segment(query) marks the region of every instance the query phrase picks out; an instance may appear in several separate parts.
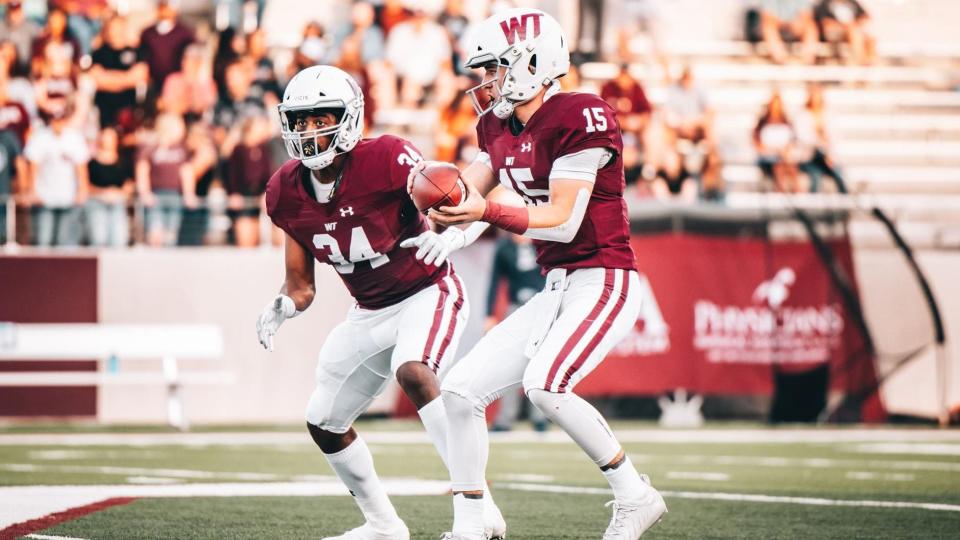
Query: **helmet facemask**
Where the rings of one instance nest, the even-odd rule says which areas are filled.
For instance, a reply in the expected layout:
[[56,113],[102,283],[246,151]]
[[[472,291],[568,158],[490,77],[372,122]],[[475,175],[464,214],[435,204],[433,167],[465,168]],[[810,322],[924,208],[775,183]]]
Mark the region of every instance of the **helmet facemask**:
[[[328,166],[339,153],[337,148],[340,143],[340,133],[347,126],[345,108],[318,107],[316,108],[281,111],[280,115],[282,128],[281,135],[288,153],[293,158],[301,161],[309,168],[316,170]],[[337,119],[335,124],[309,130],[297,130],[297,124],[298,120],[331,114]],[[321,149],[320,139],[325,137],[329,139],[325,148]]]
[[[486,62],[481,66],[477,66],[474,62],[474,67],[485,67],[484,78],[481,83],[467,90],[478,116],[482,116],[492,110],[497,117],[501,119],[509,118],[513,113],[517,105],[528,102],[538,94],[540,87],[535,89],[518,84],[518,79],[514,74],[514,70],[525,70],[529,73],[528,78],[537,74],[537,55],[535,51],[536,41],[524,47],[518,46],[511,46],[498,55],[496,60],[498,68],[495,77],[486,80],[488,67],[493,61]],[[496,89],[495,96],[484,107],[476,94],[481,90],[490,91]],[[542,81],[537,81],[544,86],[548,86],[554,82],[552,78],[544,77]]]

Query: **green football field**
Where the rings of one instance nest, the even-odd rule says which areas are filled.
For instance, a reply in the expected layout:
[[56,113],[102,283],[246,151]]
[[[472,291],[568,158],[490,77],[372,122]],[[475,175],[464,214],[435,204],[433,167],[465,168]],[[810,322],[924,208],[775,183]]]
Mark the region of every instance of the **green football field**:
[[[69,538],[324,538],[361,524],[362,518],[305,432],[292,428],[265,430],[205,430],[191,433],[119,431],[0,430],[0,539],[26,533]],[[650,424],[618,423],[614,426],[634,462],[664,494],[671,512],[643,538],[960,538],[960,431],[918,429],[776,429],[738,425],[693,431],[661,430]],[[610,517],[604,505],[611,497],[601,475],[577,447],[556,430],[544,436],[523,430],[493,437],[487,478],[508,522],[509,539],[599,539]],[[416,423],[365,422],[358,426],[374,453],[378,471],[414,538],[435,539],[451,524],[452,515],[443,466]],[[89,514],[87,505],[122,497],[121,503]],[[46,515],[49,522],[29,521]]]

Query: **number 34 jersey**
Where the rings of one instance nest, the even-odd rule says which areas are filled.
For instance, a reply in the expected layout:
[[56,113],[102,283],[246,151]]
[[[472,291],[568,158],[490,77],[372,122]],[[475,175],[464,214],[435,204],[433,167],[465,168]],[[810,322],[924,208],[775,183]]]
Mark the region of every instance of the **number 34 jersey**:
[[274,173],[267,186],[266,195],[267,211],[273,222],[321,262],[332,265],[360,306],[369,309],[378,309],[392,305],[439,281],[452,270],[446,262],[440,268],[414,259],[415,249],[399,248],[399,242],[428,230],[428,222],[416,209],[406,191],[406,180],[411,167],[421,157],[412,144],[400,138],[387,135],[363,140],[347,155],[339,186],[329,202],[320,204],[305,188],[310,171],[297,160],[290,160]]
[[560,92],[547,99],[531,118],[518,135],[512,134],[508,120],[502,120],[491,114],[482,116],[477,127],[479,147],[490,156],[495,178],[508,189],[521,195],[529,207],[549,203],[549,177],[554,162],[557,158],[591,148],[608,148],[615,156],[598,171],[594,187],[583,221],[574,239],[569,243],[534,240],[538,263],[547,271],[554,268],[572,269],[594,267],[635,270],[635,257],[629,242],[629,227],[626,205],[623,196],[625,185],[622,157],[623,143],[614,110],[597,95]]

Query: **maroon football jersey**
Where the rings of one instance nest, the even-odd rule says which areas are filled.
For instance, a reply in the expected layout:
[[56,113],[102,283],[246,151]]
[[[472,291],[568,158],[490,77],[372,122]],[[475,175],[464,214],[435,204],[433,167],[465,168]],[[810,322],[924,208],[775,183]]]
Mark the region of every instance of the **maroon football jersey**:
[[365,308],[376,309],[392,305],[437,282],[451,270],[447,263],[439,267],[416,260],[415,249],[398,247],[402,240],[419,235],[429,228],[427,221],[416,209],[406,190],[406,180],[411,167],[421,157],[414,146],[403,139],[387,135],[362,141],[348,154],[340,183],[332,200],[327,203],[319,203],[306,189],[304,183],[309,181],[309,170],[297,160],[289,160],[270,178],[266,192],[267,210],[273,222],[313,254],[316,260],[334,267],[359,305]]
[[519,135],[512,135],[508,120],[502,120],[491,114],[481,117],[477,129],[480,148],[490,155],[495,178],[507,188],[521,195],[528,205],[541,205],[549,202],[549,175],[556,158],[591,148],[609,148],[616,156],[597,173],[596,181],[583,221],[574,239],[569,243],[534,240],[538,263],[547,271],[553,268],[569,269],[593,267],[635,269],[635,257],[629,242],[629,228],[626,205],[623,195],[625,185],[622,157],[623,145],[615,111],[598,96],[584,93],[557,93],[548,99],[534,114]]

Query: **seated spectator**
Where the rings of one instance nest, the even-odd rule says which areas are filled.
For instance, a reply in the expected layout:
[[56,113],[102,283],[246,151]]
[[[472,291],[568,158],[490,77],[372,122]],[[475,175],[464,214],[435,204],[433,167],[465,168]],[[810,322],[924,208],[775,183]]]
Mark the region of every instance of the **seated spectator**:
[[630,75],[628,64],[621,64],[619,73],[615,78],[607,82],[601,87],[600,96],[618,112],[618,119],[623,133],[632,135],[634,143],[639,145],[643,140],[643,135],[651,117],[652,109],[641,84]]
[[135,173],[137,192],[141,202],[146,208],[146,221],[147,243],[152,246],[172,246],[176,244],[182,219],[183,207],[194,208],[198,205],[195,189],[195,178],[185,141],[186,131],[183,119],[176,114],[164,113],[157,117],[155,128],[155,143],[143,145],[139,150],[136,160]]
[[184,51],[195,39],[193,29],[179,20],[177,11],[172,0],[159,0],[157,7],[157,21],[154,25],[147,28],[141,33],[140,44],[141,58],[148,64],[151,89],[155,96],[162,90],[166,77],[175,72],[181,67]]
[[778,64],[784,64],[790,59],[786,48],[785,41],[793,42],[798,40],[801,44],[800,59],[803,64],[813,64],[816,59],[817,48],[819,41],[819,35],[811,7],[811,0],[763,0],[761,12],[761,30],[763,38],[772,60]]
[[794,193],[798,191],[798,178],[797,165],[794,153],[796,138],[794,129],[786,115],[780,93],[776,90],[772,95],[754,131],[753,142],[758,158],[758,164],[765,178],[772,181],[777,190],[783,192]]
[[807,89],[808,96],[803,110],[794,116],[794,121],[797,151],[796,156],[800,170],[806,174],[810,183],[810,191],[815,192],[820,191],[820,181],[824,174],[834,180],[839,191],[844,191],[844,182],[838,171],[832,156],[828,121],[825,109],[822,88],[816,84],[810,84]]
[[441,76],[451,74],[451,47],[449,38],[444,28],[430,19],[425,11],[417,9],[410,20],[396,25],[390,32],[386,47],[386,57],[393,67],[400,82],[400,104],[405,107],[417,108],[424,96],[426,90],[434,85]]
[[127,209],[128,192],[125,188],[131,175],[120,156],[119,149],[119,136],[117,130],[111,127],[105,127],[99,133],[95,152],[88,164],[88,170],[90,186],[90,195],[85,208],[90,246],[126,247],[129,242],[129,225]]
[[697,142],[704,140],[712,140],[713,111],[710,105],[705,92],[694,80],[693,73],[691,67],[686,67],[683,71],[677,82],[669,87],[663,108],[665,125],[674,137],[678,139],[685,139]]
[[682,182],[681,176],[689,175],[700,181],[700,195],[707,200],[722,200],[723,185],[720,174],[721,166],[719,155],[713,133],[713,123],[714,113],[705,93],[694,81],[692,68],[686,67],[677,82],[668,89],[666,101],[663,106],[663,118],[664,128],[661,139],[647,145],[660,149],[652,151],[652,171],[670,178],[673,183]]
[[34,76],[38,76],[46,63],[53,61],[51,57],[58,59],[65,58],[69,60],[72,65],[78,65],[82,54],[82,50],[79,43],[67,27],[67,15],[62,9],[54,8],[49,11],[46,26],[41,34],[34,39],[31,48],[31,72]]
[[5,18],[0,23],[0,36],[14,44],[16,52],[15,61],[19,71],[26,71],[32,56],[32,46],[35,38],[39,36],[42,30],[40,26],[27,18],[22,7],[22,2],[18,0],[8,2]]
[[868,65],[873,63],[875,59],[875,39],[869,29],[870,18],[858,0],[821,0],[814,9],[814,16],[823,40],[829,43],[848,43],[851,52],[850,59],[854,64],[863,65]]
[[26,201],[37,204],[34,213],[35,244],[41,246],[79,246],[81,228],[80,223],[81,207],[85,203],[89,189],[87,171],[87,163],[89,159],[89,150],[81,132],[70,125],[71,110],[69,104],[62,109],[53,112],[48,125],[35,128],[31,133],[24,151],[24,156],[28,163],[28,184]]
[[90,74],[96,86],[94,102],[99,111],[101,127],[119,125],[126,134],[135,130],[135,108],[137,104],[137,86],[147,83],[148,69],[146,64],[140,61],[138,50],[130,44],[126,20],[118,16],[106,21],[103,28],[102,43],[93,53]]
[[688,166],[680,152],[674,147],[666,147],[656,161],[655,175],[651,186],[651,190],[654,196],[661,200],[676,199],[688,203],[696,202],[698,192],[697,179],[692,168]]
[[236,245],[240,247],[253,247],[259,245],[259,217],[264,203],[263,198],[267,183],[274,169],[270,154],[269,141],[271,133],[271,122],[264,116],[254,116],[245,120],[242,127],[242,137],[239,144],[235,146],[227,162],[224,184],[229,196],[228,205],[228,215],[232,218]]
[[205,55],[203,46],[199,44],[191,44],[184,52],[181,70],[168,76],[164,84],[160,100],[160,110],[184,116],[187,121],[192,123],[201,117],[214,106],[217,100],[217,89],[204,57]]

